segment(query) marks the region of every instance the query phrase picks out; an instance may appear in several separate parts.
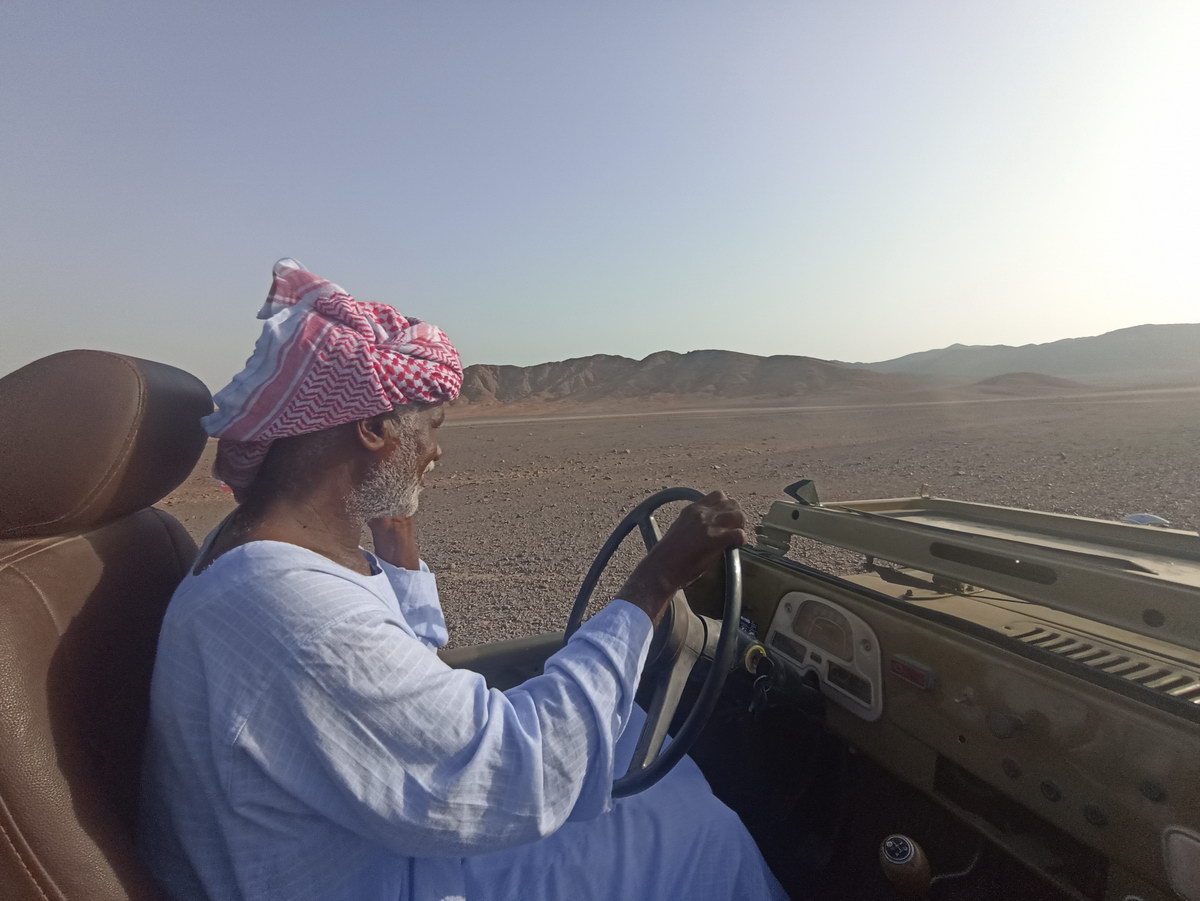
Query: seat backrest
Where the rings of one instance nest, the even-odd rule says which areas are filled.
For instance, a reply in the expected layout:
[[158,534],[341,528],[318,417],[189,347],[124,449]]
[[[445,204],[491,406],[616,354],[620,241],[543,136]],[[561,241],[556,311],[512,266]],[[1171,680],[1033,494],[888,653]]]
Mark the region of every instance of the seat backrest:
[[172,367],[111,353],[73,350],[39,360],[0,379],[0,699],[0,898],[70,901],[125,901],[161,897],[134,854],[133,828],[150,682],[158,631],[167,602],[195,553],[195,544],[175,519],[150,507],[180,484],[194,468],[206,441],[199,419],[213,409],[210,395],[199,379]]

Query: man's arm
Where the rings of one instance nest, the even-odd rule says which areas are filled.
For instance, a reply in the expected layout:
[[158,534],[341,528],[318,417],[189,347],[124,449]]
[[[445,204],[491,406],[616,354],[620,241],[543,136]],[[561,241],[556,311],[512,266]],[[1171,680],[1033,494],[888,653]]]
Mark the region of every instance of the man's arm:
[[[479,674],[449,668],[376,606],[331,622],[297,649],[235,739],[237,745],[271,781],[327,818],[407,856],[454,856],[481,853],[533,841],[554,832],[569,818],[601,814],[610,804],[615,742],[629,720],[634,694],[655,621],[674,592],[697,576],[728,546],[745,540],[741,511],[722,495],[711,495],[685,512],[638,568],[625,588],[632,601],[616,601],[585,623],[566,646],[547,661],[544,674],[504,693],[489,689]],[[336,591],[332,583],[318,590],[324,596]],[[315,589],[296,584],[295,589],[311,595]]]
[[[553,833],[571,816],[595,816],[609,807],[616,741],[631,716],[635,686],[652,635],[648,618],[629,604],[617,601],[588,621],[567,646],[547,661],[544,674],[506,692],[489,689],[480,674],[447,668],[430,649],[408,635],[377,605],[335,620],[303,644],[282,667],[234,739],[234,754],[247,757],[267,782],[236,780],[230,800],[237,808],[272,802],[265,786],[277,787],[321,816],[405,856],[463,856],[524,844]],[[339,588],[327,580],[318,590],[329,599]],[[316,582],[294,584],[297,590],[313,591]]]
[[678,590],[689,585],[701,576],[727,548],[741,546],[747,542],[745,515],[739,505],[719,490],[683,509],[664,537],[635,568],[617,596],[644,610],[656,628],[670,600]]

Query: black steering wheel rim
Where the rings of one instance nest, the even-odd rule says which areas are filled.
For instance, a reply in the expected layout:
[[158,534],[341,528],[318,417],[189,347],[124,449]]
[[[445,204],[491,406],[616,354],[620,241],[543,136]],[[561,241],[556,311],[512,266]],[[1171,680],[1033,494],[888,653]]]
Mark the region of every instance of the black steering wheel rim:
[[[614,780],[612,795],[617,798],[635,794],[652,786],[680,761],[695,742],[719,700],[726,679],[733,666],[740,623],[742,586],[740,556],[737,548],[728,548],[724,556],[724,608],[708,671],[696,700],[670,744],[662,746],[652,758],[639,767],[637,751],[628,773]],[[589,602],[602,574],[621,543],[635,528],[640,529],[648,551],[659,538],[653,514],[668,503],[702,500],[705,495],[692,488],[676,487],[660,491],[638,504],[616,527],[598,553],[582,583],[570,614],[564,634],[564,645],[580,626]],[[705,650],[713,648],[711,630],[716,622],[693,614],[683,601],[683,607],[690,616],[702,623],[706,635]],[[677,659],[659,676],[664,680],[676,679]],[[649,732],[657,727],[649,710],[639,749]],[[683,628],[683,624],[664,619],[663,629]],[[689,674],[695,661],[687,666]]]

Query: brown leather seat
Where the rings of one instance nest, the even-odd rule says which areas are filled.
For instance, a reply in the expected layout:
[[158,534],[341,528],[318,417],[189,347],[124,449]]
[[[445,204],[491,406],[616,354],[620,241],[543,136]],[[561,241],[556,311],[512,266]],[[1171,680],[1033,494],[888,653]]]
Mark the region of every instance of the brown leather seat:
[[70,351],[39,360],[0,379],[0,900],[121,901],[161,897],[135,856],[132,836],[150,680],[159,625],[168,600],[195,552],[195,545],[177,520],[151,506],[180,484],[194,467],[206,441],[199,419],[213,409],[210,394],[198,379],[170,366],[99,351]]

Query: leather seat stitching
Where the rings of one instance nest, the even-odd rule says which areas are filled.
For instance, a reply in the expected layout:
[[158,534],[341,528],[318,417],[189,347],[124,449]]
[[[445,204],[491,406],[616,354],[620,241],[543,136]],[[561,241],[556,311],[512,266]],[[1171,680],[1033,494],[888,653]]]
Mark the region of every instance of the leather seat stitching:
[[54,612],[47,598],[38,585],[22,570],[16,566],[10,567],[15,574],[26,582],[32,590],[36,593],[48,615],[56,630],[57,634],[61,637],[64,631],[63,626],[59,621]]
[[77,539],[79,535],[71,535],[63,537],[55,537],[43,539],[17,551],[8,559],[0,558],[0,571],[15,565],[21,561],[42,552]]
[[130,460],[130,451],[136,441],[145,415],[146,397],[146,389],[145,380],[135,365],[119,354],[103,354],[117,361],[133,373],[133,382],[137,385],[138,397],[138,407],[121,447],[120,451],[101,478],[72,511],[43,522],[31,524],[35,528],[60,523],[69,522],[86,510],[113,480],[113,476]]
[[[24,857],[13,840],[8,828],[0,827],[0,832],[4,837],[7,844],[13,853],[21,867],[37,891],[40,897],[46,901],[50,901],[49,897],[41,886],[40,882],[27,864]],[[2,798],[0,798],[0,808],[4,812],[6,820],[12,822],[12,817]]]
[[36,528],[68,522],[85,511],[109,484],[121,467],[128,463],[130,452],[141,426],[144,415],[146,392],[145,381],[138,369],[126,358],[120,354],[105,353],[104,355],[116,360],[134,373],[138,394],[138,401],[135,417],[131,423],[120,451],[107,470],[81,502],[73,509],[66,513],[41,522],[23,524],[22,529]]

